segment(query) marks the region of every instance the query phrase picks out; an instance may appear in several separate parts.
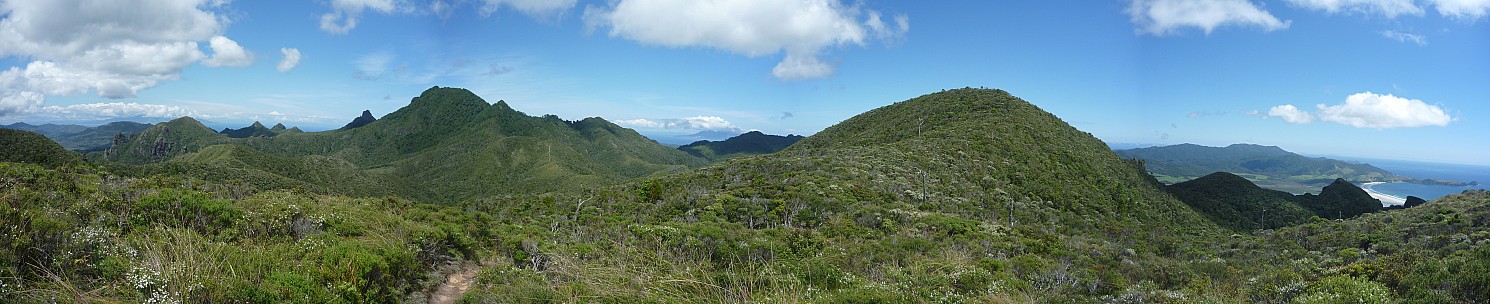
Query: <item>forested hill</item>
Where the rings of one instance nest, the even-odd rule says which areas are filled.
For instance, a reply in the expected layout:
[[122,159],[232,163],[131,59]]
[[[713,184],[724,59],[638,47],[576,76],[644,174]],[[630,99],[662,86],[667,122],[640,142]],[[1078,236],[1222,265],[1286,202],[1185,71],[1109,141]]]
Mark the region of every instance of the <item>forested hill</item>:
[[[433,87],[412,99],[409,105],[357,128],[319,132],[285,132],[272,136],[253,136],[238,138],[212,131],[189,117],[176,120],[140,132],[113,150],[91,154],[94,159],[138,165],[119,171],[143,174],[173,173],[227,179],[214,171],[230,170],[258,177],[241,181],[271,188],[302,187],[352,195],[369,194],[338,192],[334,189],[363,189],[328,183],[327,175],[349,176],[359,180],[375,180],[396,195],[435,201],[455,201],[500,194],[537,193],[605,185],[662,172],[704,165],[707,161],[661,145],[630,130],[596,117],[569,122],[553,116],[533,117],[514,110],[503,101],[491,104],[465,89]],[[249,149],[215,149],[212,157],[179,158],[215,145],[238,145]],[[271,132],[258,124],[246,129]],[[248,156],[260,161],[233,160]]]
[[1269,229],[1301,224],[1314,217],[1329,219],[1343,219],[1383,210],[1380,201],[1369,196],[1365,191],[1351,183],[1339,180],[1317,191],[1318,195],[1310,194],[1295,195],[1287,192],[1264,189],[1239,176],[1224,172],[1218,172],[1165,187],[1180,200],[1195,208],[1222,226],[1235,229]]
[[677,148],[692,155],[715,161],[741,156],[772,153],[782,150],[805,137],[797,135],[782,136],[778,135],[770,135],[757,131],[752,131],[720,141],[713,141],[701,140]]
[[1353,182],[1387,181],[1400,179],[1390,172],[1368,164],[1347,162],[1325,158],[1311,158],[1286,151],[1278,147],[1247,144],[1235,144],[1224,147],[1212,147],[1189,144],[1144,148],[1115,151],[1120,157],[1142,159],[1148,170],[1160,180],[1167,183],[1175,183],[1200,177],[1216,172],[1228,172],[1247,178],[1262,187],[1296,193],[1308,192],[1328,185],[1339,177]]
[[41,134],[29,131],[4,128],[0,128],[0,162],[32,163],[50,167],[72,166],[85,164],[81,156],[76,153],[67,150]]
[[[1069,281],[1040,283],[1039,296],[1073,301],[1115,292],[1122,283],[1161,280],[1162,270],[1123,264],[1124,259],[1147,260],[1179,254],[1182,240],[1213,237],[1221,229],[1163,191],[1134,163],[1120,160],[1103,143],[1029,103],[1000,90],[968,88],[929,94],[857,115],[777,153],[733,158],[699,169],[595,191],[538,198],[512,197],[487,205],[493,214],[523,214],[522,226],[613,227],[579,234],[562,233],[542,234],[555,250],[551,271],[576,274],[588,287],[575,297],[626,297],[631,287],[614,274],[628,272],[626,266],[657,261],[700,269],[704,278],[726,278],[726,288],[764,288],[746,300],[780,296],[791,283],[821,290],[821,302],[930,302],[945,296],[975,303],[997,298],[986,281],[1037,282],[1050,275],[1068,276]],[[687,286],[642,287],[667,291],[654,296],[662,302],[685,302],[694,297],[717,300],[715,291]],[[497,284],[479,292],[495,302],[517,301],[527,287]],[[595,260],[561,258],[588,246],[633,253]],[[559,290],[577,281],[530,281],[541,290]],[[594,243],[590,236],[620,235],[622,240]],[[1102,272],[1067,272],[1061,269],[1110,269]],[[923,122],[922,129],[883,126],[913,126]],[[544,262],[527,257],[520,264]],[[778,271],[794,273],[790,276],[768,275]]]

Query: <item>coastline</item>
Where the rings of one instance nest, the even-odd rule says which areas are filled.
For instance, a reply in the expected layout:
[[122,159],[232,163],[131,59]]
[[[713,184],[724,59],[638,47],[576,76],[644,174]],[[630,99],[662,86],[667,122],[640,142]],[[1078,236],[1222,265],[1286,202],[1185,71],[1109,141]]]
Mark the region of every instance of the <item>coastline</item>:
[[1380,192],[1373,189],[1373,186],[1386,183],[1384,182],[1368,182],[1361,185],[1361,188],[1367,192],[1372,197],[1381,201],[1384,206],[1395,205],[1405,205],[1405,198],[1391,195]]

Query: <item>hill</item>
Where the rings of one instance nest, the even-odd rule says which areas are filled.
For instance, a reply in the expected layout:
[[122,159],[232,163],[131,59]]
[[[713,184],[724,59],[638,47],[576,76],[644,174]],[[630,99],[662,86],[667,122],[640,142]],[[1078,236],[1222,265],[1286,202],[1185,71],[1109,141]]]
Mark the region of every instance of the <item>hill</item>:
[[[1183,283],[1165,278],[1160,269],[1136,265],[1190,254],[1186,245],[1212,236],[1219,228],[1164,192],[1134,163],[1121,160],[1092,135],[1076,130],[1052,115],[1001,90],[958,89],[917,97],[857,115],[777,153],[733,158],[699,169],[583,193],[498,199],[477,209],[493,214],[512,214],[514,226],[560,228],[532,230],[525,238],[539,245],[511,244],[514,266],[491,266],[490,273],[502,273],[466,297],[495,302],[518,301],[525,295],[554,299],[599,299],[603,301],[718,302],[810,298],[823,302],[1030,301],[1038,297],[1061,303],[1121,292],[1128,282],[1158,282],[1159,287]],[[624,279],[666,277],[709,284],[662,284]],[[540,273],[567,273],[562,280],[543,280]],[[626,265],[659,265],[634,268]]]
[[1306,193],[1297,197],[1301,206],[1312,211],[1323,218],[1334,219],[1347,218],[1362,214],[1383,210],[1382,202],[1372,197],[1362,189],[1343,179],[1336,179],[1333,183],[1323,188],[1318,195]]
[[373,122],[378,119],[374,118],[368,110],[364,110],[360,116],[354,119],[350,122],[341,128],[339,130],[347,130],[357,128],[368,124]]
[[[297,173],[302,169],[283,171],[277,168],[295,168],[307,157],[333,161],[335,171],[378,180],[396,195],[434,202],[450,202],[502,194],[535,193],[608,185],[660,172],[704,165],[706,161],[657,144],[634,132],[596,117],[567,122],[555,116],[532,117],[514,110],[501,100],[492,105],[465,89],[433,87],[412,100],[409,105],[359,128],[321,132],[284,132],[277,135],[234,138],[221,134],[200,134],[200,129],[189,123],[173,121],[169,130],[187,129],[192,132],[148,130],[132,138],[108,159],[134,165],[171,161],[184,173],[206,171],[184,168],[184,164],[210,159],[250,157],[251,153],[230,153],[209,157],[173,158],[217,144],[239,145],[273,157],[224,162],[239,170],[255,170],[313,185],[314,189],[353,190],[334,181]],[[275,189],[296,183],[277,182],[278,178],[257,178],[261,186]],[[140,153],[139,147],[154,146],[150,141],[160,141],[165,153]],[[118,169],[122,172],[164,173],[159,167],[140,170]],[[332,192],[353,195],[372,195],[377,192]],[[340,163],[349,164],[360,172],[348,172]],[[214,175],[209,180],[223,181],[227,176]]]
[[126,137],[140,132],[152,126],[151,124],[123,121],[118,122],[113,122],[85,129],[79,132],[60,135],[54,138],[58,143],[70,150],[86,152],[100,151],[108,148],[116,136],[122,136]]
[[1319,195],[1310,194],[1294,195],[1286,192],[1264,189],[1239,176],[1224,172],[1217,172],[1197,179],[1171,185],[1166,188],[1180,200],[1197,209],[1222,226],[1237,229],[1268,229],[1299,224],[1314,216],[1329,219],[1351,218],[1359,215],[1383,210],[1380,201],[1369,196],[1363,189],[1343,180],[1338,180],[1319,191]]
[[1299,205],[1295,195],[1285,192],[1261,188],[1242,177],[1224,172],[1217,172],[1196,179],[1174,184],[1167,187],[1169,191],[1182,201],[1195,208],[1220,225],[1234,229],[1271,229],[1303,223],[1316,213]]
[[[219,132],[231,138],[266,137],[273,137],[279,134],[278,132],[266,127],[258,121],[254,121],[250,126],[238,129],[230,129],[226,128]],[[284,126],[281,124],[277,124],[276,128],[283,132]]]
[[717,161],[729,158],[741,156],[773,153],[784,149],[805,137],[794,135],[783,136],[775,135],[768,135],[758,131],[752,131],[720,141],[713,141],[701,140],[677,148],[697,157],[702,157],[713,161]]
[[1162,182],[1175,183],[1200,177],[1215,172],[1228,172],[1244,177],[1265,188],[1297,193],[1301,193],[1329,185],[1336,179],[1342,178],[1354,182],[1389,181],[1402,179],[1387,171],[1367,164],[1346,162],[1324,158],[1310,158],[1286,151],[1278,147],[1247,144],[1235,144],[1224,147],[1212,147],[1188,144],[1145,148],[1115,151],[1120,157],[1143,159],[1149,171]]
[[66,149],[44,136],[34,132],[4,128],[0,128],[0,162],[11,162],[36,164],[51,167],[56,167],[76,165],[86,164],[80,155]]
[[127,139],[109,147],[106,151],[89,153],[89,160],[95,160],[117,162],[128,164],[140,164],[164,161],[172,157],[196,151],[200,149],[228,138],[207,127],[200,122],[190,117],[183,117],[155,125],[127,137]]

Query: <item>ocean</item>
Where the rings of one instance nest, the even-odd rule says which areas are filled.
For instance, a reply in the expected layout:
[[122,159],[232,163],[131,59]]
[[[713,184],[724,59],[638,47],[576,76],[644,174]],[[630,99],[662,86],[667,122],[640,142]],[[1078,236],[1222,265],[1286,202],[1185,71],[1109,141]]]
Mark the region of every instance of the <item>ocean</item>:
[[1490,189],[1490,166],[1484,166],[1440,163],[1376,159],[1354,158],[1340,157],[1340,159],[1367,163],[1398,175],[1416,178],[1432,178],[1465,182],[1476,181],[1481,184],[1477,186],[1461,187],[1417,184],[1413,183],[1389,183],[1376,185],[1371,188],[1379,192],[1397,197],[1416,196],[1430,201],[1447,195],[1460,193],[1466,190],[1483,189]]

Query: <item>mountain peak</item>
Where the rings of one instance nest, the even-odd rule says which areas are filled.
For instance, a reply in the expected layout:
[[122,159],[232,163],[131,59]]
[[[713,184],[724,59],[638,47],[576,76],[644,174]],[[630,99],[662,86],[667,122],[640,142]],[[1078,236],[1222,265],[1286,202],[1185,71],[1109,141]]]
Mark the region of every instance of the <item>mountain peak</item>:
[[262,123],[258,121],[254,121],[250,126],[251,128],[258,129],[268,129]]
[[287,129],[287,128],[284,124],[280,123],[276,123],[273,127],[269,128],[273,131],[281,131]]
[[364,110],[361,115],[338,130],[345,130],[357,128],[376,121],[376,118],[373,117],[369,110]]

